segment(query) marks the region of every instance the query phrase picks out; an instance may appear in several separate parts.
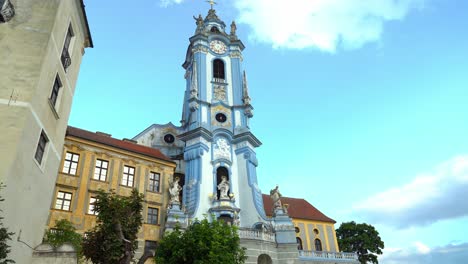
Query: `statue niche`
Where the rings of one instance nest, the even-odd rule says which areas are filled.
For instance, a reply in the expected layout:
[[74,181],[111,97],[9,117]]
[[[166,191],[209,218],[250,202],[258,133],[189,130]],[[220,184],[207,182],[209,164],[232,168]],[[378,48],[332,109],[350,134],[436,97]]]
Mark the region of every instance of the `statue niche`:
[[217,170],[217,196],[219,200],[230,200],[229,193],[230,195],[230,191],[229,174],[227,168],[223,167],[219,167]]

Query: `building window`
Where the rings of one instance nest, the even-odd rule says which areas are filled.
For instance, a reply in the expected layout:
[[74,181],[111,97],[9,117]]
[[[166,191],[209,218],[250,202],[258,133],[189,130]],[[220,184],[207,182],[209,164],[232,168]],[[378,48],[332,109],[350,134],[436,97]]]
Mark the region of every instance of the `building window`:
[[35,157],[36,161],[40,164],[41,164],[46,147],[48,140],[47,136],[46,136],[44,131],[41,131],[41,133],[36,150]]
[[295,227],[295,233],[299,233],[300,231],[301,230],[297,227]]
[[221,79],[223,80],[225,79],[224,62],[220,59],[215,59],[213,62],[213,77],[217,79]]
[[126,186],[133,187],[133,184],[135,172],[135,168],[133,167],[128,166],[124,166],[123,173],[122,181],[122,185]]
[[303,246],[301,238],[297,237],[296,236],[297,245],[297,249],[299,250],[303,250]]
[[108,168],[108,161],[97,159],[96,162],[94,174],[93,179],[101,181],[106,181],[107,174]]
[[160,175],[159,173],[151,172],[149,174],[149,191],[155,192],[159,192],[160,179]]
[[150,224],[158,224],[158,210],[159,209],[155,208],[148,207],[148,212],[147,223]]
[[58,75],[57,75],[54,82],[53,87],[50,98],[49,99],[51,103],[55,108],[57,100],[58,99],[59,91],[62,86],[61,80],[60,79]]
[[72,193],[64,192],[60,191],[57,193],[57,197],[55,205],[55,209],[64,210],[69,211],[70,209],[71,201],[72,197]]
[[76,175],[77,167],[79,159],[79,154],[71,153],[72,152],[67,152],[65,156],[62,172],[67,174]]
[[316,229],[313,229],[314,234],[316,235],[320,234],[319,233],[318,229],[314,228]]
[[72,38],[74,37],[74,34],[73,29],[71,23],[68,28],[64,44],[61,56],[61,61],[65,71],[67,71],[67,69],[71,64],[71,58],[69,50]]
[[96,197],[90,197],[88,210],[88,214],[95,215],[99,214],[94,210],[95,208],[95,204],[97,200]]
[[322,244],[320,240],[321,239],[315,239],[315,247],[316,251],[322,251]]
[[152,252],[154,254],[155,251],[157,247],[157,241],[153,241],[147,240],[145,242],[145,247],[144,251],[147,252]]

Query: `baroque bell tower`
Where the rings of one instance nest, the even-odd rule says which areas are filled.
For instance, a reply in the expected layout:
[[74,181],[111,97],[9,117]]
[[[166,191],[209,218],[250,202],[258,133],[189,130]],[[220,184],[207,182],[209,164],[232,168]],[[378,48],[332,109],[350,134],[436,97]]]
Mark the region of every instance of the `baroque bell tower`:
[[171,185],[172,195],[180,191],[182,197],[172,197],[170,205],[176,204],[180,210],[176,218],[190,220],[212,217],[246,228],[251,228],[256,225],[269,222],[264,210],[262,194],[258,186],[256,170],[258,163],[254,149],[262,144],[250,131],[249,120],[254,116],[245,72],[242,66],[244,45],[237,35],[235,21],[228,26],[219,18],[213,6],[214,2],[210,1],[211,7],[204,19],[201,15],[194,17],[196,26],[193,36],[189,38],[189,43],[183,67],[185,71],[185,87],[182,111],[181,126],[176,126],[170,123],[164,125],[154,124],[133,138],[138,143],[159,149],[178,163],[174,180],[183,188]]
[[195,17],[196,25],[195,35],[191,37],[184,64],[186,84],[181,124],[186,130],[177,137],[184,142],[185,184],[183,188],[183,203],[190,218],[202,218],[207,214],[246,227],[250,227],[262,219],[266,220],[261,193],[258,187],[256,172],[257,161],[254,149],[262,143],[250,132],[249,119],[253,117],[253,109],[249,95],[245,71],[242,70],[242,53],[244,46],[236,34],[236,25],[233,21],[227,34],[225,22],[221,21],[212,6],[205,18],[200,15]]
[[258,163],[255,150],[261,143],[250,130],[249,121],[254,115],[245,72],[242,66],[242,53],[245,47],[236,34],[236,25],[233,21],[227,30],[225,24],[217,15],[213,5],[214,1],[210,1],[211,6],[206,17],[194,17],[196,24],[194,35],[190,39],[184,63],[186,85],[184,95],[181,124],[177,126],[170,123],[164,125],[154,124],[132,139],[141,144],[156,148],[177,162],[177,169],[169,186],[161,187],[168,191],[170,197],[165,217],[165,230],[170,232],[178,223],[183,229],[196,219],[213,218],[238,226],[242,245],[248,249],[247,254],[250,260],[255,261],[263,255],[272,254],[271,258],[280,263],[294,263],[298,256],[294,227],[285,207],[279,201],[280,194],[277,187],[269,192],[274,202],[272,218],[268,218],[265,213],[262,194],[258,185],[256,169]]

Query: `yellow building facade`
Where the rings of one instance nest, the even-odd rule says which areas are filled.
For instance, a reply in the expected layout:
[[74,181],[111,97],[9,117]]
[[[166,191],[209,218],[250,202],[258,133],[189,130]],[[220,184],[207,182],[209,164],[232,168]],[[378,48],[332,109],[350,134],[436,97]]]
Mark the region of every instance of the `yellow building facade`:
[[53,228],[57,220],[66,219],[72,222],[80,234],[96,226],[96,217],[92,207],[98,190],[113,191],[120,195],[128,196],[134,187],[144,196],[143,213],[144,223],[138,235],[139,246],[135,257],[141,256],[145,250],[154,248],[162,234],[164,226],[165,212],[168,202],[167,191],[170,179],[174,173],[176,164],[156,149],[138,145],[128,140],[118,140],[105,133],[97,132],[96,133],[72,127],[68,127],[62,155],[62,159],[55,186],[48,222],[48,228]]

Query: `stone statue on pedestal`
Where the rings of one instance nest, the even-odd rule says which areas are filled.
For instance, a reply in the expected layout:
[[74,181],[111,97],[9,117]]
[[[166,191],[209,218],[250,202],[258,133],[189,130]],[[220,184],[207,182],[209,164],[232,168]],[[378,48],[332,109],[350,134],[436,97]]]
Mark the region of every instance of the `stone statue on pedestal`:
[[169,203],[172,205],[173,204],[180,204],[180,200],[179,195],[182,188],[179,184],[179,177],[175,177],[175,181],[171,182],[169,187],[170,201]]
[[229,189],[229,181],[228,181],[226,176],[221,176],[221,182],[219,183],[217,187],[220,192],[219,199],[229,199],[228,193]]
[[282,204],[280,199],[282,195],[280,193],[278,188],[279,188],[278,184],[275,188],[270,191],[270,196],[273,201],[273,204],[274,210],[277,209],[282,209]]

